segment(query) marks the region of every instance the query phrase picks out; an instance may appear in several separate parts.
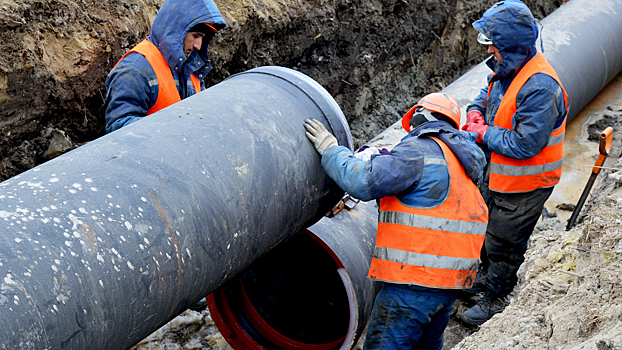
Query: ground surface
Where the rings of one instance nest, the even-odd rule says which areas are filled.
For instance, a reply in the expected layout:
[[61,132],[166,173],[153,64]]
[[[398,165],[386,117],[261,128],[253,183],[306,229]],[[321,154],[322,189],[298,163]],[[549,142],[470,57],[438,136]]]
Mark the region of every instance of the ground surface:
[[[316,80],[330,92],[347,116],[357,148],[394,123],[421,95],[442,89],[486,57],[485,49],[477,43],[470,23],[495,1],[353,0],[216,0],[229,26],[218,34],[210,47],[214,70],[206,80],[210,86],[233,74],[262,65],[278,65],[296,69]],[[0,0],[0,182],[104,134],[103,98],[105,77],[120,56],[145,37],[162,0],[106,0],[98,1]],[[456,349],[622,349],[621,303],[622,211],[621,174],[615,170],[605,170],[594,198],[587,203],[580,225],[566,233],[555,220],[544,222],[534,237],[522,272],[522,281],[508,310],[478,329],[466,328],[453,319],[448,329],[446,350],[457,344]],[[215,328],[207,311],[197,312],[189,310],[144,341],[137,349],[227,349],[227,345]],[[563,0],[528,0],[527,4],[538,18],[543,18],[562,4]],[[622,113],[618,105],[601,111],[605,123],[617,124]],[[467,306],[458,303],[456,312]],[[598,124],[592,128],[600,131],[603,125]],[[621,168],[619,161],[611,167]]]

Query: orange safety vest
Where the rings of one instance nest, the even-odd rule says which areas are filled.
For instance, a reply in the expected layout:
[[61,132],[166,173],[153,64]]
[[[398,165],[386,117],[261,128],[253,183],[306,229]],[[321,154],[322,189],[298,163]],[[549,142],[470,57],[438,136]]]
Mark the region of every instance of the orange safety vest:
[[[180,101],[181,99],[171,72],[171,69],[159,50],[153,43],[145,39],[124,55],[119,61],[132,52],[136,52],[142,54],[150,64],[156,75],[158,82],[158,97],[154,105],[148,110],[146,115],[149,115]],[[194,74],[190,74],[191,80],[197,94],[201,90],[201,85],[199,80]]]
[[[526,192],[541,188],[551,187],[558,183],[561,176],[564,156],[564,141],[566,118],[563,123],[552,132],[547,146],[531,159],[517,159],[508,157],[492,152],[490,168],[489,188],[494,191],[507,193]],[[567,95],[556,73],[542,54],[538,52],[520,71],[511,83],[500,104],[493,125],[508,129],[513,129],[512,118],[517,109],[516,98],[519,91],[531,76],[537,73],[546,73],[555,79],[562,89],[565,105],[567,110]],[[489,94],[492,87],[492,83],[489,87]]]
[[[441,146],[450,175],[450,184],[448,194],[442,204],[433,208],[419,209],[402,204],[395,196],[383,197],[380,203],[377,237],[368,277],[373,279],[402,284],[411,284],[434,288],[457,289],[471,286],[475,277],[488,221],[488,209],[476,185],[469,179],[460,163],[448,147],[438,139],[432,138]],[[428,158],[424,163],[430,161],[436,164],[443,160]]]

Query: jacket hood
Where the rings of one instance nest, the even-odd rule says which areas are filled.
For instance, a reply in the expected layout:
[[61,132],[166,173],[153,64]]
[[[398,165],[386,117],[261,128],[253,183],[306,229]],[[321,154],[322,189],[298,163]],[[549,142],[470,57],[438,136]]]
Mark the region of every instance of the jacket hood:
[[[195,25],[201,23],[212,23],[217,30],[224,28],[226,24],[213,0],[166,0],[158,12],[154,20],[150,33],[150,40],[156,45],[171,68],[176,71],[180,71],[183,64],[186,60],[183,48],[183,40],[190,29]],[[198,53],[202,60],[207,63],[207,47],[209,42],[209,38],[203,44]]]
[[452,127],[447,123],[443,121],[426,122],[411,132],[408,136],[423,137],[435,137],[439,139],[449,147],[463,167],[467,175],[475,184],[479,184],[483,177],[483,170],[486,162],[485,154],[475,142],[472,135],[467,132],[462,132]]
[[498,49],[503,58],[503,62],[499,64],[491,57],[486,64],[496,73],[496,79],[512,75],[519,71],[526,62],[534,56],[536,52],[536,42],[538,35],[538,29],[536,21],[528,7],[522,2],[518,0],[505,0],[496,3],[483,14],[482,18],[472,24],[477,31],[485,35],[492,40],[494,46]]

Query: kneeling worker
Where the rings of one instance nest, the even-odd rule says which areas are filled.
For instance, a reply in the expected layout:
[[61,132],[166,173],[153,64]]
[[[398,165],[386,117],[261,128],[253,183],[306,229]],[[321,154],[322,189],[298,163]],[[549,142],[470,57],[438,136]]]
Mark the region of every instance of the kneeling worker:
[[377,237],[368,277],[384,283],[376,298],[363,349],[441,349],[444,341],[443,332],[447,325],[458,291],[471,285],[477,269],[488,217],[487,207],[477,187],[485,164],[485,156],[471,135],[459,131],[460,111],[457,102],[447,94],[433,93],[422,98],[402,119],[402,125],[409,134],[386,155],[375,155],[367,161],[356,158],[348,148],[338,145],[336,138],[317,120],[310,120],[306,122],[307,136],[321,155],[321,163],[328,176],[352,196],[365,201],[380,199]]

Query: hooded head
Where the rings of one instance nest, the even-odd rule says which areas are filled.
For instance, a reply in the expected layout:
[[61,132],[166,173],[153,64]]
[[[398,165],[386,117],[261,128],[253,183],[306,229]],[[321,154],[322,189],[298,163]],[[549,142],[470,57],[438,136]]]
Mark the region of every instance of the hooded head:
[[488,61],[498,78],[501,78],[517,72],[527,61],[533,57],[536,52],[536,40],[538,36],[538,30],[536,22],[530,10],[525,4],[518,0],[505,0],[496,3],[483,14],[482,18],[473,23],[473,27],[480,33],[491,41],[494,46],[498,49],[503,59],[501,64],[492,61]]
[[[156,45],[171,68],[179,72],[186,59],[183,42],[186,35],[192,29],[202,27],[201,24],[211,24],[215,30],[220,30],[226,26],[226,24],[213,0],[166,0],[158,12],[154,20],[150,33],[150,40]],[[207,46],[214,32],[208,32],[203,42],[201,49],[197,52],[202,60],[207,61]]]

